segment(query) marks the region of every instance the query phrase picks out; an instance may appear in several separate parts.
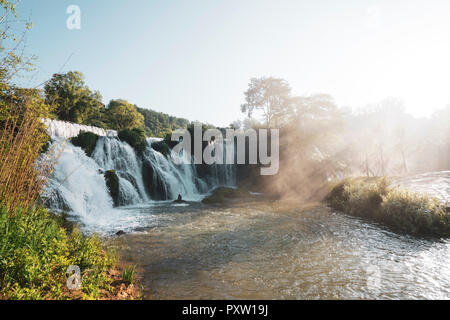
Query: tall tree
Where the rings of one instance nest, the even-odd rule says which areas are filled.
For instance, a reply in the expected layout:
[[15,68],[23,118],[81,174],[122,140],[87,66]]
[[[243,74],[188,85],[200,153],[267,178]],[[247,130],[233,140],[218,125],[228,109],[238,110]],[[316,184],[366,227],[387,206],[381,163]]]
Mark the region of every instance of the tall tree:
[[102,97],[98,91],[92,92],[85,83],[83,73],[76,71],[71,71],[64,74],[54,74],[45,86],[45,93],[46,103],[55,107],[55,112],[61,120],[69,121],[82,124],[89,124],[89,119],[98,118],[104,106],[101,101]]
[[261,78],[252,78],[249,84],[248,90],[244,93],[245,95],[246,103],[241,105],[241,111],[251,117],[254,113],[258,111],[262,112],[267,128],[274,127],[280,127],[287,118],[287,116],[291,110],[291,89],[288,83],[284,79],[271,77],[263,77]]
[[144,128],[144,116],[138,112],[136,106],[131,104],[125,100],[111,100],[107,107],[106,114],[106,118],[110,128],[118,130],[130,129],[137,128]]

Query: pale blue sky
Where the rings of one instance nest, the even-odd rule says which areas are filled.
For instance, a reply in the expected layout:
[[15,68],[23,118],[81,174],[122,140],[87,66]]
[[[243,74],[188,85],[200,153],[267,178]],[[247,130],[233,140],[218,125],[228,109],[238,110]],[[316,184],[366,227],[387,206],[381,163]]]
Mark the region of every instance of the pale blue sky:
[[[22,0],[19,10],[22,17],[30,17],[35,24],[28,37],[28,51],[38,55],[39,72],[29,85],[35,85],[47,79],[60,69],[69,56],[73,55],[63,70],[79,70],[85,74],[87,85],[102,92],[105,103],[114,98],[122,98],[138,105],[174,115],[224,126],[243,116],[239,110],[250,77],[271,76],[283,77],[292,85],[294,94],[328,93],[334,96],[339,105],[357,108],[393,95],[405,101],[409,112],[418,116],[426,116],[450,103],[448,80],[450,73],[450,1],[388,0],[308,0],[192,0],[188,1],[110,0]],[[66,29],[67,7],[74,4],[81,8],[81,30]]]

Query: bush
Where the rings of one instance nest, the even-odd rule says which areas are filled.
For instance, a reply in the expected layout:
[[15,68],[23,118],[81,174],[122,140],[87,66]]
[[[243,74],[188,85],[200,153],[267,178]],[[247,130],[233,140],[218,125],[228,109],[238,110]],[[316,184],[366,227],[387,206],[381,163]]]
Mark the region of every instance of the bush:
[[151,147],[162,154],[166,157],[170,154],[171,149],[169,145],[167,144],[165,140],[160,140],[162,141],[157,141],[152,143]]
[[119,179],[114,169],[109,171],[105,172],[104,176],[108,190],[113,200],[115,206],[119,206]]
[[6,210],[0,207],[0,299],[65,299],[70,298],[71,294],[66,287],[66,270],[71,265],[76,265],[80,267],[82,274],[82,299],[94,299],[102,296],[102,290],[111,290],[110,284],[111,280],[107,275],[107,271],[113,266],[115,259],[113,254],[105,252],[98,237],[84,237],[76,227],[69,235],[56,219],[51,216],[47,210],[41,208],[28,211],[16,210],[13,216],[9,215]]
[[144,129],[140,128],[136,128],[132,129],[126,129],[119,132],[118,135],[119,139],[124,141],[128,143],[129,145],[133,147],[138,154],[142,154],[144,151],[147,145],[146,137]]
[[80,147],[85,151],[86,155],[90,157],[95,149],[99,136],[93,133],[89,132],[81,132],[78,136],[71,139],[72,144],[75,146]]
[[134,279],[136,267],[136,265],[133,265],[133,266],[129,268],[125,267],[123,271],[122,276],[123,280],[127,286],[129,286],[134,283]]
[[394,188],[389,188],[389,182],[385,179],[376,180],[362,179],[349,179],[335,185],[328,194],[325,200],[329,206],[335,209],[352,215],[371,219],[384,224],[396,231],[414,235],[427,236],[450,236],[450,215],[446,212],[445,205],[434,198]]

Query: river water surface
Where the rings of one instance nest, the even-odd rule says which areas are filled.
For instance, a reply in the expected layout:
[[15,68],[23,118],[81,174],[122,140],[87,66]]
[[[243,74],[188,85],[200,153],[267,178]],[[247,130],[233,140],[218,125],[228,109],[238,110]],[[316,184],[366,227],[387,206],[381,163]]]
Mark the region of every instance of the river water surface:
[[143,216],[144,226],[116,240],[116,244],[125,260],[138,263],[146,298],[155,299],[386,299],[450,299],[450,241],[445,239],[422,239],[394,233],[377,224],[332,211],[320,204],[299,204],[266,200],[263,196],[256,196],[251,200],[234,204],[226,208],[207,207],[198,202],[181,205],[164,202],[145,207],[125,209]]

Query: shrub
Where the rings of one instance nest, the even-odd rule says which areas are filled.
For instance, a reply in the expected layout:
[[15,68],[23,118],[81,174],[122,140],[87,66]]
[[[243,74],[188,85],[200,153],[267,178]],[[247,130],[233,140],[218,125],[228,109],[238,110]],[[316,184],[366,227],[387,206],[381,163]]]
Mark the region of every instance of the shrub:
[[115,206],[119,206],[119,179],[115,171],[116,170],[112,170],[105,172],[105,174],[104,175],[107,187],[112,198]]
[[138,154],[142,154],[144,151],[147,145],[146,137],[144,129],[140,128],[136,128],[132,129],[126,129],[119,132],[118,135],[119,139],[124,141],[128,143],[129,145],[133,147]]
[[325,199],[329,206],[337,210],[353,215],[371,219],[384,224],[396,231],[407,233],[414,235],[429,236],[450,236],[450,216],[445,209],[445,205],[434,198],[390,187],[387,179],[374,180],[364,179],[349,179],[335,185],[328,194]]
[[72,144],[75,146],[80,147],[85,151],[86,155],[90,157],[95,149],[99,136],[93,133],[89,132],[81,132],[78,136],[71,139]]
[[165,140],[160,140],[162,141],[157,141],[152,143],[151,147],[162,154],[166,157],[170,154],[171,149],[169,145],[167,144]]

